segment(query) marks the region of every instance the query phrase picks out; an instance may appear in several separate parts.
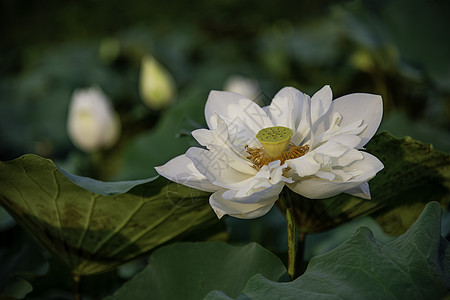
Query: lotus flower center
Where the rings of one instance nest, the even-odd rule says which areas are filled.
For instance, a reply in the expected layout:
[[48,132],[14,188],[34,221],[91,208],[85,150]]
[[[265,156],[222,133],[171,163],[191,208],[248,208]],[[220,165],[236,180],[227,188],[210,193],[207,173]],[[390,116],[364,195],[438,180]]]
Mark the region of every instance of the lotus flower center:
[[280,155],[288,149],[289,147],[290,140],[294,132],[290,129],[282,126],[277,126],[275,127],[271,127],[265,128],[261,130],[257,133],[256,137],[259,141],[268,155],[272,157],[275,157]]
[[252,162],[255,169],[260,170],[263,166],[268,164],[273,161],[280,160],[281,164],[284,164],[286,160],[297,158],[306,154],[309,150],[309,145],[297,146],[290,142],[291,137],[293,136],[293,132],[291,129],[281,126],[277,126],[275,127],[270,127],[262,129],[257,133],[256,137],[261,144],[263,148],[251,148],[246,145],[246,150],[249,155],[247,158]]

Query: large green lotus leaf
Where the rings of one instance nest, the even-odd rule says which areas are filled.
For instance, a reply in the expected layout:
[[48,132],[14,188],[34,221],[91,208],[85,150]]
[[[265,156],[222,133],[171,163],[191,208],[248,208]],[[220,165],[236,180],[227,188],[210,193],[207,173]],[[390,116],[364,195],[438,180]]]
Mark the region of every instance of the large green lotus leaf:
[[346,194],[341,194],[337,196],[321,200],[312,200],[301,197],[294,193],[290,193],[292,199],[297,226],[302,231],[306,233],[320,232],[334,227],[342,223],[364,215],[372,214],[381,225],[386,232],[394,234],[403,234],[420,214],[427,202],[434,200],[440,202],[444,206],[448,204],[450,191],[450,155],[433,150],[432,146],[423,144],[408,137],[400,139],[394,137],[388,133],[383,132],[372,139],[367,146],[367,152],[371,153],[380,159],[385,167],[369,182],[372,199],[366,200]]
[[50,252],[69,266],[73,273],[84,275],[102,272],[113,268],[150,250],[196,226],[216,219],[208,204],[209,193],[202,192],[169,182],[162,178],[153,178],[146,180],[128,182],[106,183],[61,172],[50,160],[34,155],[25,155],[12,161],[0,163],[0,202],[10,214]]
[[146,179],[129,181],[105,182],[97,180],[87,177],[80,176],[68,173],[62,169],[58,168],[59,171],[71,181],[75,184],[89,191],[100,195],[109,196],[127,192],[131,189],[138,185],[144,184],[152,181],[156,180],[158,176]]
[[255,274],[262,274],[267,278],[278,280],[286,271],[285,267],[277,257],[254,242],[242,247],[232,246],[222,242],[207,242],[203,243],[177,243],[159,249],[152,253],[147,266],[144,270],[136,275],[107,300],[122,299],[146,300],[151,299],[203,299],[210,291],[220,289],[230,295],[239,296],[248,280]]
[[[430,202],[422,214],[406,233],[389,243],[385,244],[376,240],[369,229],[363,227],[351,238],[333,250],[325,254],[312,258],[305,273],[294,281],[287,283],[274,282],[259,275],[252,277],[244,289],[243,294],[239,299],[246,297],[259,300],[270,299],[406,299],[440,299],[449,292],[450,284],[450,251],[449,242],[440,236],[440,218],[442,210],[438,202]],[[206,299],[231,299],[222,292],[211,292]]]

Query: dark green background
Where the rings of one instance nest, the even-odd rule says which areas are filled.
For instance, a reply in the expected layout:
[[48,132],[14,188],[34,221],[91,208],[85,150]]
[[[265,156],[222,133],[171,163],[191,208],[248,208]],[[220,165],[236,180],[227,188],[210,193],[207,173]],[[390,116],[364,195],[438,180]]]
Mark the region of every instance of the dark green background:
[[[203,106],[211,89],[221,89],[229,75],[238,74],[257,79],[261,88],[260,99],[266,104],[280,88],[291,85],[311,95],[325,84],[330,84],[335,97],[354,92],[374,93],[383,95],[385,113],[381,127],[399,137],[409,135],[423,142],[431,143],[439,150],[450,153],[450,41],[448,37],[450,3],[444,0],[344,1],[205,1],[120,1],[116,0],[62,1],[0,0],[0,161],[7,161],[29,152],[52,159],[60,166],[71,173],[109,180],[140,179],[155,175],[154,168],[196,143],[188,135],[193,129],[204,127]],[[66,269],[52,259],[21,230],[2,210],[0,214],[0,265],[0,294],[7,288],[17,287],[17,296],[28,287],[25,280],[33,283],[32,299],[71,298],[72,283]],[[90,155],[76,150],[67,135],[66,122],[70,98],[73,90],[98,84],[111,99],[122,120],[122,138],[116,147],[103,153],[101,164],[93,167]],[[163,111],[152,111],[143,104],[138,91],[140,60],[146,54],[154,55],[173,75],[177,86],[177,96],[173,105]],[[264,218],[245,222],[229,218],[225,221],[231,241],[257,241],[270,250],[283,256],[287,250],[283,219],[277,210],[273,210]],[[144,266],[141,260],[115,271],[86,279],[84,288],[87,299],[95,299],[112,293],[131,275]],[[307,252],[309,257],[330,249],[349,236],[362,224],[371,227],[378,239],[389,240],[371,218],[344,225],[338,230],[309,238]],[[117,55],[101,56],[99,49],[111,40],[121,45]]]

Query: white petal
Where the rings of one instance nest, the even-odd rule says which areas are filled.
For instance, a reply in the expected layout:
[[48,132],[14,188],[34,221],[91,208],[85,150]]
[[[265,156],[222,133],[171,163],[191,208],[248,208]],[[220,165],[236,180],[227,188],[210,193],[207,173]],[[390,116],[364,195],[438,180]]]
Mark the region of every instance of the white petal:
[[[210,149],[214,145],[222,147],[234,152],[234,154],[239,156],[240,160],[248,161],[247,160],[248,153],[246,152],[245,145],[249,144],[247,140],[243,144],[235,140],[230,140],[228,133],[228,127],[223,119],[216,114],[210,119],[216,124],[216,128],[212,130],[204,129],[199,129],[192,132],[193,137],[202,145]],[[260,147],[260,143],[256,143],[256,147]],[[251,138],[254,139],[255,138],[252,134]],[[252,165],[249,163],[247,164],[250,166]]]
[[367,124],[363,124],[363,120],[361,119],[359,119],[345,126],[338,126],[340,127],[337,133],[340,134],[355,134],[359,135],[363,130],[367,128],[368,125]]
[[331,170],[335,177],[335,181],[340,182],[344,182],[348,181],[352,179],[356,176],[360,174],[360,172],[356,173],[357,172],[346,172],[342,170],[338,169]]
[[361,142],[361,138],[359,136],[351,134],[339,134],[341,135],[337,135],[329,139],[330,142],[336,142],[348,148],[354,148]]
[[325,85],[325,86],[314,94],[311,99],[311,120],[313,125],[323,116],[329,111],[331,103],[332,103],[332,91],[329,85]]
[[278,92],[274,97],[270,105],[266,109],[269,116],[273,122],[274,126],[283,126],[294,130],[298,127],[304,106],[305,97],[303,93],[296,89],[292,87],[285,87]]
[[252,177],[254,175],[241,172],[230,166],[235,163],[239,164],[241,162],[235,161],[224,152],[217,152],[194,147],[192,147],[187,150],[186,155],[194,164],[198,171],[214,184],[223,187],[232,188],[234,185],[239,183]]
[[356,187],[360,185],[360,182],[339,182],[329,181],[325,179],[314,178],[312,179],[308,179],[296,182],[292,184],[287,184],[288,187],[296,193],[308,198],[313,199],[321,199],[331,197]]
[[315,149],[311,152],[310,153],[335,157],[339,157],[348,151],[348,147],[336,142],[329,141]]
[[237,218],[250,219],[259,217],[267,213],[278,199],[281,191],[284,186],[284,182],[280,182],[280,183],[246,197],[239,198],[233,197],[236,191],[224,190],[219,191],[210,196],[209,202],[219,219],[226,214]]
[[283,175],[286,170],[289,166],[286,164],[280,165],[281,162],[279,160],[269,163],[267,166],[269,170],[270,174],[269,181],[270,179],[271,184],[275,184],[281,181],[288,182],[290,183],[294,181],[290,178],[286,177]]
[[226,114],[228,105],[232,103],[237,103],[241,99],[245,98],[244,96],[234,93],[230,92],[218,91],[212,90],[209,95],[207,101],[205,105],[205,119],[209,128],[212,129],[216,128],[215,123],[211,120],[216,113],[222,114]]
[[255,135],[260,130],[264,128],[273,126],[272,122],[263,109],[251,100],[248,99],[241,95],[229,92],[211,91],[205,106],[205,116],[208,126],[212,129],[216,128],[211,120],[213,115],[217,113],[227,124],[229,128],[229,133],[235,130],[237,130],[236,134],[244,130],[252,132]]
[[297,145],[304,144],[308,144],[312,147],[314,145],[314,141],[315,137],[312,133],[312,129],[311,108],[310,100],[309,96],[305,94],[305,98],[303,107],[301,112],[300,121],[298,127],[294,130],[294,134],[292,138],[291,137],[291,142]]
[[361,93],[356,93],[341,97],[332,101],[331,112],[339,112],[342,116],[342,120],[340,126],[343,127],[361,119],[363,120],[363,123],[368,125],[366,129],[358,135],[363,139],[356,148],[362,148],[373,136],[376,132],[380,124],[382,118],[383,106],[381,96],[377,95]]
[[339,135],[341,136],[336,136],[326,142],[322,145],[310,152],[311,153],[324,155],[332,157],[340,157],[346,153],[351,149],[357,145],[358,145],[361,140],[358,136],[354,135]]
[[302,177],[312,175],[319,171],[321,166],[313,157],[314,153],[310,153],[298,158],[286,161],[287,166],[288,166],[293,169],[293,170],[298,176]]
[[258,171],[252,167],[253,165],[248,159],[244,159],[236,153],[226,145],[222,146],[214,145],[210,145],[209,148],[210,151],[213,151],[213,153],[217,153],[217,156],[221,157],[224,161],[228,162],[229,166],[240,172],[251,175],[255,175]]
[[216,128],[212,130],[204,129],[200,129],[192,131],[191,133],[196,140],[203,146],[207,146],[213,144],[222,146],[230,143],[228,132],[228,128],[224,120],[216,114],[210,120],[214,120],[214,124],[216,124]]
[[162,176],[172,181],[194,188],[205,191],[212,192],[217,191],[222,188],[213,184],[195,168],[193,162],[188,158],[184,154],[174,158],[162,166],[155,167],[156,171]]
[[337,166],[344,167],[358,160],[362,160],[364,157],[361,151],[359,151],[355,149],[350,149],[349,151],[340,157],[335,159],[334,163],[333,161],[333,166]]
[[359,186],[350,190],[348,190],[344,193],[347,193],[356,197],[358,197],[369,200],[370,199],[371,199],[370,191],[368,182],[364,182]]
[[198,129],[191,132],[192,136],[196,139],[199,144],[203,146],[206,146],[210,144],[215,142],[215,140],[214,135],[212,131],[207,129]]
[[[316,128],[314,133],[315,135],[315,144],[319,144],[328,140],[332,138],[337,135],[359,135],[363,130],[367,128],[367,124],[363,124],[363,120],[360,119],[352,123],[342,127],[340,125],[342,118],[341,114],[335,111],[332,116],[330,127],[324,132],[320,134],[317,132],[321,132],[318,125]],[[323,119],[320,125],[323,126],[324,124]]]
[[356,170],[362,174],[351,180],[353,181],[358,181],[362,182],[367,181],[374,177],[378,172],[384,168],[384,166],[380,160],[371,154],[364,152],[359,152],[363,155],[363,159],[356,161],[348,166],[343,168],[343,171],[350,172]]
[[361,152],[364,157],[362,160],[354,162],[354,163],[343,169],[343,171],[350,174],[353,178],[345,182],[337,181],[331,181],[319,178],[313,178],[297,181],[291,184],[287,184],[290,189],[299,194],[312,199],[321,199],[334,196],[343,192],[352,191],[372,178],[383,168],[383,164],[374,156],[368,153]]
[[[256,175],[249,179],[234,185],[233,190],[237,191],[236,193],[233,191],[233,197],[246,197],[254,193],[270,187],[270,186],[278,184],[280,182],[285,182],[292,183],[293,181],[292,179],[283,176],[283,172],[287,167],[286,163],[280,167],[280,161],[278,160],[272,162],[268,165],[263,166],[256,174]],[[224,195],[228,193],[227,191]]]
[[332,181],[336,176],[335,174],[331,172],[319,171],[315,173],[316,176],[320,178],[325,179],[329,181]]
[[232,141],[246,142],[250,140],[256,140],[255,136],[261,129],[273,126],[273,123],[262,108],[249,99],[242,99],[237,103],[229,104],[227,116],[220,115],[224,120],[228,127],[228,132],[229,136]]

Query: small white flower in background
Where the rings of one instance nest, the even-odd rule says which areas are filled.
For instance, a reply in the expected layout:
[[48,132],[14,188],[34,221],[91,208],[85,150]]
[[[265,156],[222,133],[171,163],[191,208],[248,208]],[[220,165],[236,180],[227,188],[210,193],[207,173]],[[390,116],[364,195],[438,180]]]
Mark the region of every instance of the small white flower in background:
[[69,108],[68,123],[68,130],[69,136],[74,144],[83,151],[90,152],[111,148],[119,139],[121,127],[119,116],[111,105],[110,101],[100,88],[96,87],[81,89],[74,91]]
[[332,92],[330,86],[325,86],[311,97],[291,87],[284,88],[277,93],[269,106],[261,107],[242,96],[231,92],[211,91],[205,107],[205,117],[209,129],[199,129],[192,132],[193,137],[205,148],[191,147],[186,153],[171,160],[164,165],[156,168],[159,174],[175,182],[213,193],[208,201],[219,218],[226,214],[240,218],[256,218],[268,212],[277,200],[282,189],[286,186],[296,193],[311,199],[320,199],[330,197],[344,192],[363,198],[370,199],[368,180],[372,178],[383,168],[383,164],[374,156],[361,150],[376,132],[382,117],[382,101],[381,96],[361,93],[347,95],[332,101]]
[[145,104],[150,108],[156,110],[162,109],[170,105],[174,99],[175,95],[175,84],[172,75],[152,56],[146,56],[142,58],[140,78],[140,94]]
[[232,75],[225,81],[224,88],[225,91],[232,92],[242,95],[253,101],[257,102],[257,99],[260,94],[260,86],[256,80],[239,75]]

